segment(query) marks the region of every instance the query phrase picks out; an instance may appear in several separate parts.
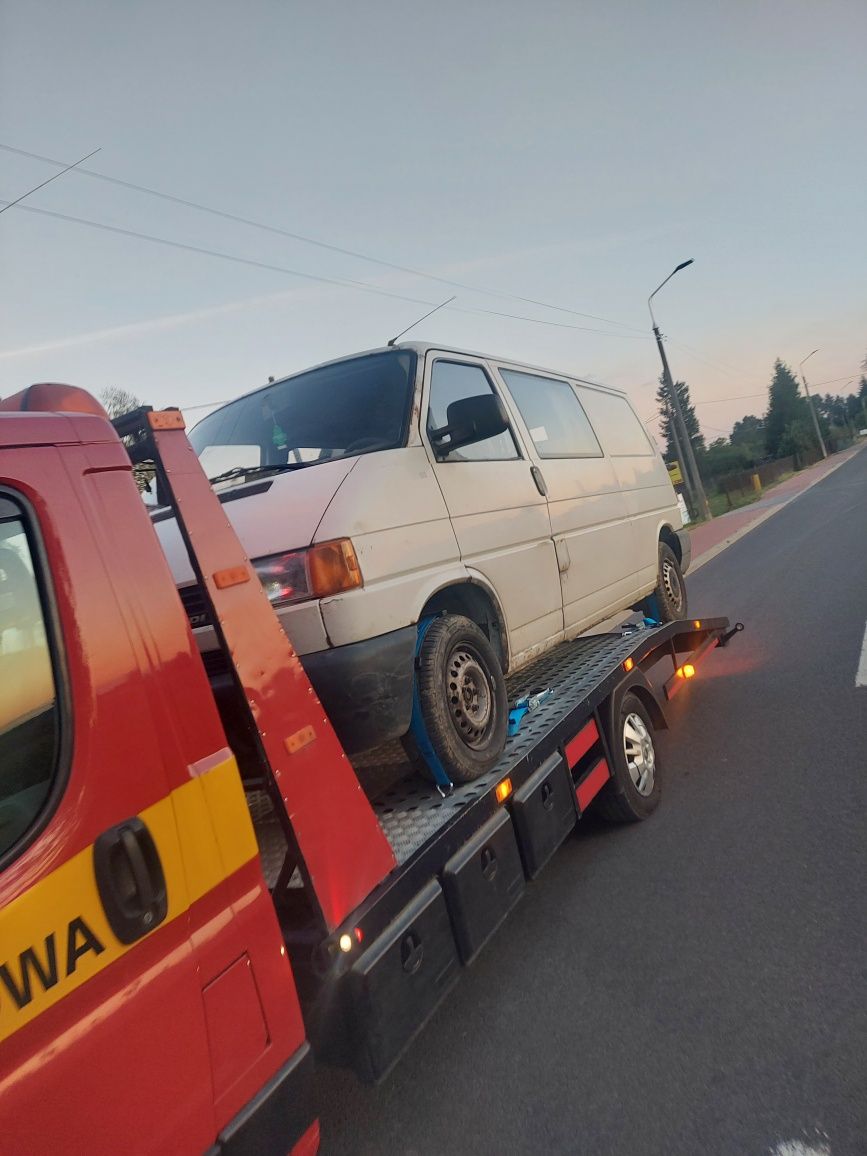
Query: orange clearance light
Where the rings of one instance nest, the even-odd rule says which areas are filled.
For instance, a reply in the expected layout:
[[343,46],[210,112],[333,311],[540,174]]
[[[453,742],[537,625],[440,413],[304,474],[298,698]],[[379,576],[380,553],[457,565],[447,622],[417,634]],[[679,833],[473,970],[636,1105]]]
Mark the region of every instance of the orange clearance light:
[[701,620],[694,620],[693,625],[696,630],[697,630],[701,628]]
[[284,744],[287,751],[292,756],[315,741],[316,733],[313,727],[308,725],[295,732],[284,740]]
[[495,793],[498,803],[503,803],[509,798],[513,790],[512,783],[510,778],[506,778],[499,783],[496,788]]
[[218,589],[225,589],[248,582],[251,578],[247,567],[242,565],[219,570],[213,573],[213,579],[215,584]]
[[687,663],[682,668],[682,675],[685,679],[689,679],[695,676],[696,671],[694,665]]
[[351,951],[353,946],[353,937],[347,933],[343,933],[339,938],[338,944],[341,951],[347,953]]
[[634,660],[630,657],[623,661],[623,668],[626,672],[630,672],[634,667]]
[[185,424],[182,413],[178,410],[168,410],[164,411],[152,411],[147,414],[148,425],[154,430],[185,429]]

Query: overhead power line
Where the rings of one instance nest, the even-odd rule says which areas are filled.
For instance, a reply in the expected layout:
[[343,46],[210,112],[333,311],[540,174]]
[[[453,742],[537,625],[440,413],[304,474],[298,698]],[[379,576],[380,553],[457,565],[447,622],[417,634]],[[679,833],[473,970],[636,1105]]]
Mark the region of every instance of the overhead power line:
[[0,210],[0,214],[17,205],[37,191],[56,180],[67,172],[78,167],[86,160],[100,151],[99,147],[79,160],[67,165],[60,171],[33,187],[11,202],[6,202]]
[[[506,300],[513,300],[564,313],[643,333],[639,328],[614,320],[531,298],[461,282],[353,250],[220,209],[93,170],[79,167],[77,171],[86,176],[220,218],[277,235],[325,250],[456,288]],[[63,165],[62,161],[0,142],[0,150],[54,165]]]
[[[77,224],[102,231],[133,238],[164,246],[300,278],[306,280],[369,293],[388,298],[431,307],[438,303],[383,289],[354,279],[328,277],[180,241],[34,206],[22,205],[19,210]],[[588,327],[477,308],[449,305],[450,310],[466,314],[482,314],[613,337],[619,339],[645,340],[644,335],[615,333]],[[0,200],[0,204],[10,205],[7,201]]]

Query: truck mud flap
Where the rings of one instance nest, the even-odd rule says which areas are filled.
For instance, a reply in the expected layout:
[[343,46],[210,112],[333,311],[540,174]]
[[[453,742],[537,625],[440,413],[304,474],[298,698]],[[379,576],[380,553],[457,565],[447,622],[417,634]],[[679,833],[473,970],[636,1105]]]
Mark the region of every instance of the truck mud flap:
[[507,812],[502,809],[448,860],[442,874],[442,883],[462,960],[467,964],[474,958],[522,895],[525,885],[524,873],[511,821]]
[[553,854],[574,828],[577,820],[577,814],[571,776],[564,758],[559,752],[550,756],[514,795],[511,802],[511,814],[526,875],[531,880],[536,878]]
[[459,977],[460,965],[442,889],[433,879],[360,956],[349,972],[349,990],[357,1036],[356,1065],[360,1078],[376,1082],[384,1077]]

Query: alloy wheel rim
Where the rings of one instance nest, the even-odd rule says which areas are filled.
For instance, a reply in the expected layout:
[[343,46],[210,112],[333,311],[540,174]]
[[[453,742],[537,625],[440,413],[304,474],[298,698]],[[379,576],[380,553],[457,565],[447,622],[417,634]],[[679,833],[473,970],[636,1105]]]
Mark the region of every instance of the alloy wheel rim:
[[623,747],[629,775],[636,789],[641,796],[648,797],[653,791],[655,779],[655,751],[650,733],[642,718],[637,713],[630,713],[623,719]]

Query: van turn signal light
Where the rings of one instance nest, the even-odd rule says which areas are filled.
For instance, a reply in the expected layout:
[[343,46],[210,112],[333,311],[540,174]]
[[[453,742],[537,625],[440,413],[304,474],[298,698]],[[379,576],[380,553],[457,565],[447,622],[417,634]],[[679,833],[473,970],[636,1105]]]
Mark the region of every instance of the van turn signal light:
[[624,660],[623,664],[623,668],[626,672],[630,672],[634,667],[634,661],[630,656]]
[[684,679],[690,679],[694,677],[696,672],[694,665],[687,663],[677,669],[677,676]]

